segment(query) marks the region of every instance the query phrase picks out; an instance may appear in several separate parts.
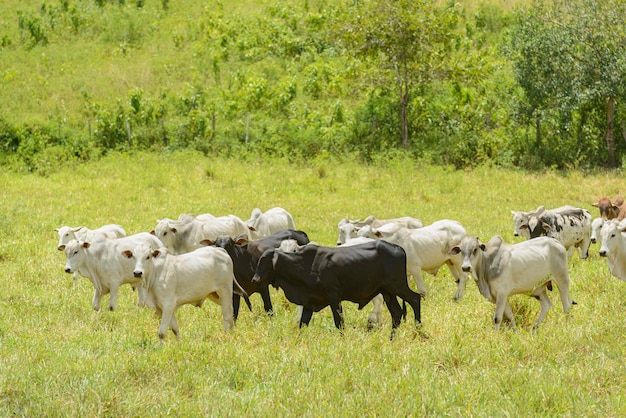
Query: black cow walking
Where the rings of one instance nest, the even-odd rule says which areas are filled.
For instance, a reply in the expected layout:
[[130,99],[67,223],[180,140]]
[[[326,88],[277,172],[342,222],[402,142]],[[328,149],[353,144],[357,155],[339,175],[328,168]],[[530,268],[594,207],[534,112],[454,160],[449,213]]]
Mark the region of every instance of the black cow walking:
[[328,247],[308,245],[298,252],[286,253],[272,249],[266,251],[260,258],[252,283],[271,285],[282,289],[289,302],[304,306],[300,326],[308,325],[313,313],[327,306],[331,307],[336,328],[343,329],[344,323],[341,301],[347,300],[358,304],[358,308],[362,310],[378,293],[382,294],[392,318],[392,338],[402,319],[403,311],[397,299],[398,296],[410,304],[414,312],[416,324],[421,323],[420,310],[421,296],[408,287],[406,271],[406,254],[401,247],[382,240],[347,247]]

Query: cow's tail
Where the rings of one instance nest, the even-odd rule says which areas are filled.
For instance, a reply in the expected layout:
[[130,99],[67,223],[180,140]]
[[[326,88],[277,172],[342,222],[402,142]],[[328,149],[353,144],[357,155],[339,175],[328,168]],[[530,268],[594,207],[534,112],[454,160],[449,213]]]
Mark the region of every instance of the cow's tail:
[[243,297],[250,311],[252,311],[251,303],[249,297],[247,293],[240,285],[235,278],[233,282],[234,284],[234,293],[239,295]]

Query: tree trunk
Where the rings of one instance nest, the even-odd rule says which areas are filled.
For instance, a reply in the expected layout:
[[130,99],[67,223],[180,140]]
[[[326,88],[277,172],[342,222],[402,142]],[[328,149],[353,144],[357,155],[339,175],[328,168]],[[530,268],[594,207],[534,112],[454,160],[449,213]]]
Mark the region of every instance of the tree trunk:
[[541,145],[541,117],[539,112],[536,112],[535,121],[536,136],[535,137],[536,146],[538,149]]
[[401,94],[401,104],[400,102],[401,108],[400,110],[401,114],[401,126],[402,144],[405,151],[408,150],[408,99],[409,95],[408,88],[405,87]]
[[617,166],[615,151],[614,126],[614,117],[615,113],[616,103],[615,97],[609,97],[607,103],[607,124],[606,139],[608,154],[608,166],[611,168],[616,168]]

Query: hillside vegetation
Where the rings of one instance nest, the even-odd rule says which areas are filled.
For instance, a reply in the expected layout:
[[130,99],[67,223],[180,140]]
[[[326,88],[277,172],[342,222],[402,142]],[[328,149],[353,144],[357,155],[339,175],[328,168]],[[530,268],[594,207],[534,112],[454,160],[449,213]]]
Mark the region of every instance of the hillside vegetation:
[[[619,165],[624,148],[622,114],[619,104],[623,90],[613,74],[621,74],[622,31],[612,29],[625,16],[618,0],[600,2],[609,11],[602,22],[589,12],[590,0],[578,0],[563,10],[549,2],[501,2],[493,0],[462,2],[402,1],[398,2],[322,0],[273,1],[54,0],[22,1],[8,0],[0,11],[0,138],[1,164],[46,175],[64,164],[97,158],[112,151],[197,149],[206,154],[287,157],[294,160],[328,155],[370,162],[377,156],[402,152],[422,161],[467,168],[487,163],[505,167],[540,168],[569,168]],[[562,16],[569,26],[555,26],[549,16]],[[593,50],[585,50],[587,35],[593,35]],[[594,56],[598,49],[610,51],[615,55]],[[606,102],[617,104],[607,114]],[[569,51],[565,45],[581,45]]]
[[424,275],[429,294],[422,304],[422,334],[416,334],[412,321],[401,324],[394,340],[389,342],[391,322],[385,307],[381,329],[367,331],[368,306],[359,312],[354,303],[344,302],[346,328],[342,336],[334,326],[329,308],[314,314],[309,328],[298,330],[295,306],[285,299],[281,290],[271,290],[276,315],[267,318],[259,294],[252,295],[253,313],[242,308],[234,332],[224,333],[218,305],[208,302],[200,309],[185,305],[177,313],[182,340],[178,343],[169,332],[163,345],[158,344],[158,319],[150,309],[137,307],[137,295],[127,284],[120,289],[116,311],[94,312],[90,304],[94,286],[82,277],[74,287],[71,275],[64,272],[65,256],[56,249],[58,237],[54,229],[63,225],[96,227],[119,222],[129,234],[153,229],[158,219],[188,213],[234,214],[247,219],[255,206],[266,210],[278,204],[292,212],[297,226],[322,245],[335,245],[338,221],[343,217],[360,218],[373,214],[381,218],[406,215],[419,217],[426,225],[443,218],[455,219],[484,241],[499,233],[508,242],[515,242],[511,210],[530,210],[541,204],[551,207],[572,204],[597,212],[590,204],[598,198],[589,191],[603,189],[612,195],[624,187],[621,175],[533,174],[482,167],[470,172],[419,165],[406,158],[364,166],[348,162],[341,165],[246,162],[186,152],[161,156],[154,153],[116,154],[44,177],[3,171],[0,175],[0,353],[0,416],[311,416],[624,416],[626,412],[626,371],[624,360],[624,283],[609,274],[606,259],[598,256],[599,244],[592,245],[588,261],[574,254],[570,261],[571,295],[578,303],[566,319],[556,289],[549,295],[554,305],[536,334],[530,331],[540,309],[536,300],[523,295],[510,298],[519,330],[493,331],[494,305],[481,296],[473,280],[469,280],[464,300],[451,301],[457,285],[445,266],[436,277]]

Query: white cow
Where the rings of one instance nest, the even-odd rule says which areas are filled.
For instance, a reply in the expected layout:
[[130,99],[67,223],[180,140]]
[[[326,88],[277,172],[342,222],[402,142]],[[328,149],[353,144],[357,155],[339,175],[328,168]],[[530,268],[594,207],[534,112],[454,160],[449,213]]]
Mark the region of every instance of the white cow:
[[174,221],[170,219],[159,220],[155,229],[151,231],[163,244],[169,250],[176,254],[180,254],[192,251],[203,246],[201,241],[206,240],[214,241],[221,236],[228,236],[235,238],[242,234],[248,235],[248,231],[247,227],[241,219],[233,215],[228,215],[215,218],[205,218],[204,222],[195,217],[184,217],[183,220]]
[[421,220],[407,216],[403,217],[387,219],[376,219],[372,214],[364,220],[350,220],[344,217],[337,225],[339,234],[337,242],[337,245],[341,245],[351,238],[356,238],[360,229],[365,226],[369,226],[373,228],[377,228],[390,223],[394,223],[409,229],[422,228],[423,224]]
[[567,250],[570,256],[574,248],[578,248],[582,259],[588,258],[588,250],[591,243],[592,218],[589,211],[571,206],[565,206],[552,210],[548,210],[541,206],[530,215],[528,223],[528,230],[532,239],[543,235],[557,239]]
[[600,238],[601,230],[605,222],[605,220],[601,218],[596,218],[592,220],[591,228],[591,232],[590,241],[595,244]]
[[[95,289],[92,301],[92,305],[95,310],[100,310],[100,303],[102,296],[110,293],[109,308],[112,312],[115,308],[119,287],[123,284],[128,283],[134,286],[140,280],[133,275],[134,263],[123,257],[121,253],[126,250],[131,250],[140,244],[145,244],[155,249],[161,247],[162,243],[153,235],[144,232],[126,237],[109,239],[97,235],[93,241],[83,241],[73,240],[66,244],[65,249],[66,259],[65,273],[72,273],[77,272],[91,281]],[[139,303],[143,303],[140,294]]]
[[521,236],[526,239],[530,239],[530,234],[528,230],[528,226],[529,216],[533,211],[528,212],[518,211],[514,211],[512,210],[514,226],[514,236]]
[[613,276],[626,281],[626,236],[624,233],[626,230],[626,222],[620,222],[615,220],[605,222],[601,230],[601,247],[599,251],[599,255],[607,258],[608,266],[610,272]]
[[[114,224],[109,224],[93,230],[91,230],[83,226],[79,227],[74,227],[64,226],[60,228],[56,228],[55,230],[58,234],[59,240],[57,248],[59,251],[63,251],[67,243],[74,239],[85,241],[89,241],[93,240],[96,234],[100,234],[107,238],[118,238],[126,236],[126,232],[120,225]],[[74,285],[76,284],[78,277],[78,272],[74,272],[73,277]]]
[[407,271],[412,275],[419,293],[425,296],[426,290],[422,275],[422,270],[435,275],[444,264],[448,265],[451,272],[458,284],[457,289],[454,295],[454,300],[459,300],[463,297],[467,276],[461,271],[461,256],[450,254],[450,249],[459,244],[466,235],[465,229],[459,222],[451,220],[440,220],[422,228],[414,229],[405,228],[393,223],[372,229],[373,237],[399,245],[405,250],[407,258]]
[[246,223],[249,229],[250,238],[255,240],[272,235],[277,232],[288,229],[296,230],[296,227],[292,215],[284,209],[279,207],[275,207],[263,213],[259,208],[253,209],[250,220],[246,221]]
[[512,327],[516,328],[513,314],[507,298],[515,294],[527,294],[537,299],[542,307],[539,316],[533,326],[534,331],[544,319],[552,304],[546,290],[550,283],[548,276],[552,274],[551,278],[558,286],[563,309],[567,315],[574,302],[570,299],[567,255],[563,246],[550,237],[540,237],[512,245],[504,243],[502,237],[495,236],[485,245],[476,237],[465,237],[459,246],[452,247],[450,253],[463,256],[462,268],[464,272],[471,272],[482,295],[496,305],[494,318],[495,330],[499,329],[504,315],[510,322]]
[[229,331],[234,325],[233,298],[233,285],[237,293],[242,295],[251,310],[248,296],[235,279],[232,261],[226,250],[218,247],[202,247],[191,252],[179,255],[171,254],[166,248],[154,249],[142,243],[132,250],[126,250],[120,253],[134,264],[134,276],[141,279],[141,290],[144,294],[144,301],[146,305],[153,308],[161,318],[158,334],[161,342],[164,340],[168,327],[172,330],[177,339],[180,339],[175,312],[181,305],[190,304],[200,308],[207,298],[221,306],[224,330]]

